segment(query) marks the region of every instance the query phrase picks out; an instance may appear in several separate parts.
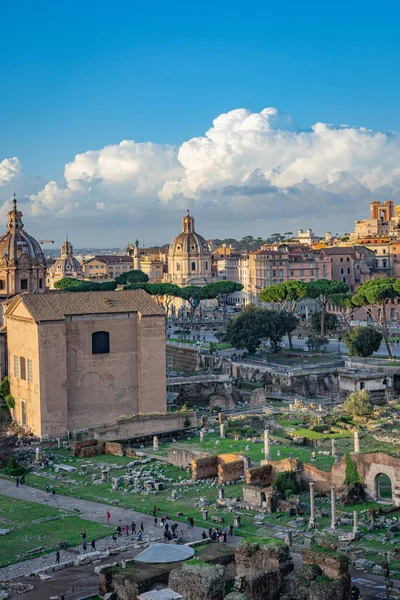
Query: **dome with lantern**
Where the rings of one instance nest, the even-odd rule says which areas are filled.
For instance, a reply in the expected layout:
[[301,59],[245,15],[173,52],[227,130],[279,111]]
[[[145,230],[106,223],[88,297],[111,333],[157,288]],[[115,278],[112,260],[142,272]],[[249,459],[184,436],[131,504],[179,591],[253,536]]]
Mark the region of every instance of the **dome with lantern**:
[[61,255],[55,261],[48,270],[48,287],[52,289],[56,281],[65,278],[70,278],[83,279],[84,275],[82,266],[78,260],[73,256],[73,247],[67,236],[61,247]]
[[46,264],[46,260],[39,242],[27,233],[22,222],[22,212],[18,210],[16,198],[14,194],[12,209],[8,214],[8,221],[6,233],[0,237],[0,296],[11,296],[23,291],[40,292],[45,290]]
[[170,245],[168,253],[168,273],[165,280],[178,285],[203,285],[211,279],[211,257],[207,241],[195,231],[195,222],[188,209],[186,214],[182,220],[182,232],[175,237]]

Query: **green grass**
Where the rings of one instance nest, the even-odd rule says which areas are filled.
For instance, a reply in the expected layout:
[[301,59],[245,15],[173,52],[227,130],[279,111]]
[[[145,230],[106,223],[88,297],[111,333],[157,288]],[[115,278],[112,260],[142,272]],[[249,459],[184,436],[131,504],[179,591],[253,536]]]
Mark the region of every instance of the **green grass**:
[[0,496],[0,523],[2,528],[12,529],[12,533],[1,537],[0,550],[0,568],[29,558],[29,556],[24,556],[26,552],[39,547],[44,547],[46,552],[55,551],[58,542],[67,540],[70,546],[78,545],[81,541],[80,532],[85,530],[89,541],[103,537],[111,533],[113,528],[79,518],[69,511],[64,511],[57,508],[26,501],[22,501],[4,496]]
[[294,435],[299,437],[303,437],[314,440],[331,439],[350,438],[354,435],[351,431],[347,431],[331,433],[322,433],[314,431],[310,429],[302,428],[295,428]]

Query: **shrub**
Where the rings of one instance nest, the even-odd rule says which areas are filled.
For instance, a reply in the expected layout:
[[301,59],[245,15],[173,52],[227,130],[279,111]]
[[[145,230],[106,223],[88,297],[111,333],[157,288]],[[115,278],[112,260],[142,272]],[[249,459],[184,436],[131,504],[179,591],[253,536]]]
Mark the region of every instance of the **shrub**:
[[372,414],[373,408],[369,400],[369,394],[365,389],[360,391],[351,393],[345,401],[343,405],[343,409],[345,412],[355,416],[367,416]]
[[16,477],[26,474],[27,470],[26,468],[20,465],[19,464],[16,459],[14,455],[12,455],[5,469],[5,473],[8,475]]
[[358,483],[361,483],[361,478],[358,472],[357,465],[351,458],[349,453],[346,453],[346,457],[345,480],[345,485],[350,485]]
[[299,487],[296,479],[296,475],[294,471],[283,471],[278,474],[273,484],[273,488],[284,496],[288,496],[299,491]]

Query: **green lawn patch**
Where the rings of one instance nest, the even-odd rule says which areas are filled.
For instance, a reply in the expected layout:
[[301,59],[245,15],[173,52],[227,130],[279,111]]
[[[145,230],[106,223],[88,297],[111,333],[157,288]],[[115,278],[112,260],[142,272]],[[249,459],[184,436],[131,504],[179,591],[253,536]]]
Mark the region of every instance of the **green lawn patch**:
[[78,545],[81,541],[80,532],[86,531],[88,541],[106,536],[112,532],[113,528],[82,519],[68,511],[61,510],[55,507],[15,499],[0,495],[0,527],[13,530],[9,535],[2,536],[0,546],[0,568],[32,557],[26,556],[26,552],[42,546],[46,549],[38,554],[55,551],[58,542],[66,540],[70,546]]

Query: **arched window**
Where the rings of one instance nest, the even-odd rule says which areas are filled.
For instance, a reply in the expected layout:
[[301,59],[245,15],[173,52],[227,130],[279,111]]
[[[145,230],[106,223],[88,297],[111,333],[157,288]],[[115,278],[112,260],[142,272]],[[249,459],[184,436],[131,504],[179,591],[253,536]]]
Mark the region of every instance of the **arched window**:
[[109,353],[110,351],[109,333],[105,331],[97,331],[92,334],[92,354],[100,354]]

